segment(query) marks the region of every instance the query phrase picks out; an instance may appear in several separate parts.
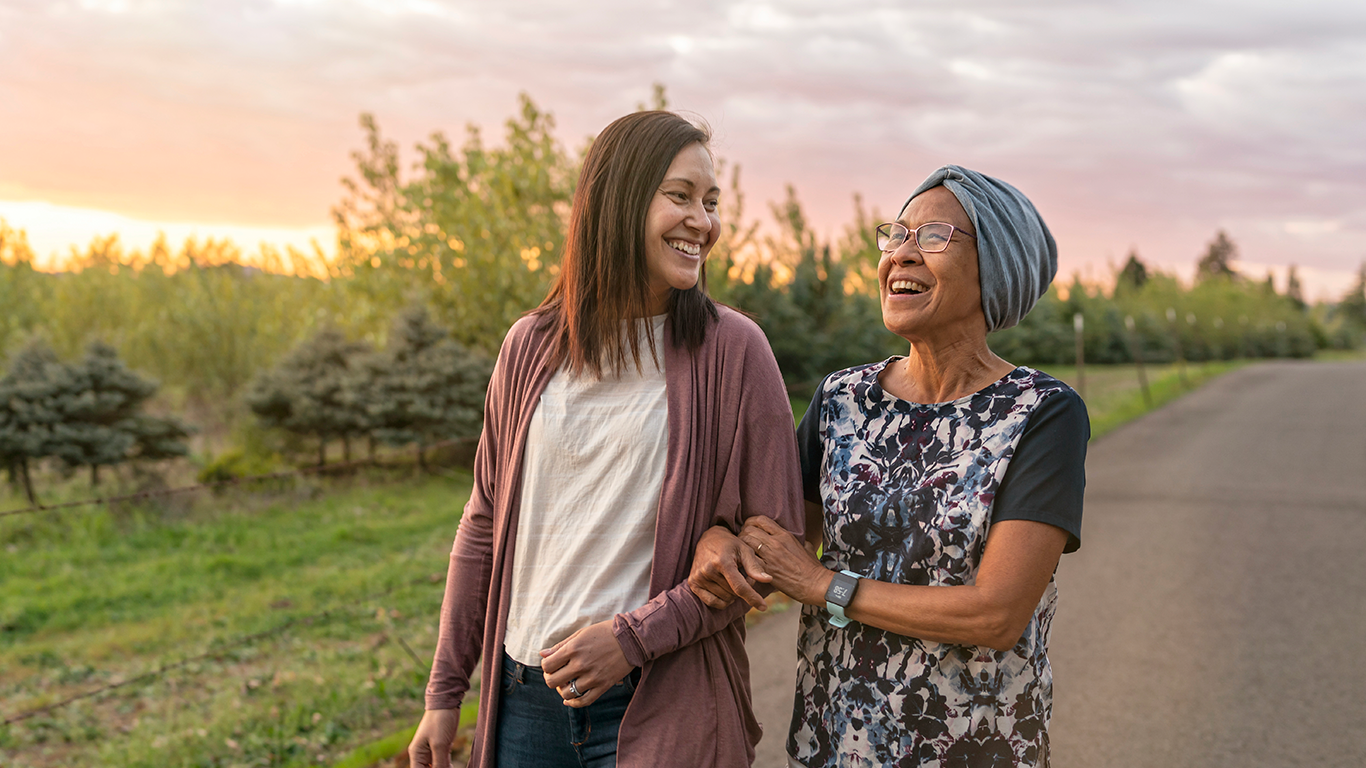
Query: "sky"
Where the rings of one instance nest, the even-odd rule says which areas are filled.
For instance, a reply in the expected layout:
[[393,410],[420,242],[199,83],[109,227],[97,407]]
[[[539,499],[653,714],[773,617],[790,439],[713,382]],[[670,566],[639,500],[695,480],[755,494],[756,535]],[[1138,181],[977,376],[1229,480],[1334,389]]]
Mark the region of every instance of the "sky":
[[368,111],[407,150],[436,130],[457,138],[471,122],[495,141],[523,91],[555,117],[562,142],[570,149],[649,98],[653,82],[666,84],[670,106],[702,117],[714,128],[717,153],[740,166],[749,217],[762,217],[790,182],[819,230],[834,236],[852,219],[854,194],[890,219],[919,181],[940,164],[958,163],[1007,180],[1033,198],[1059,241],[1061,272],[1103,282],[1132,248],[1149,264],[1186,275],[1215,232],[1224,228],[1239,246],[1243,270],[1258,276],[1297,264],[1310,298],[1341,296],[1366,256],[1366,3],[1163,0],[947,2],[808,1],[492,0],[0,0],[0,218],[21,229],[44,259],[116,231],[131,246],[145,246],[161,230],[174,242],[191,235],[229,236],[249,249],[255,243],[333,246],[329,215],[363,138],[357,116]]

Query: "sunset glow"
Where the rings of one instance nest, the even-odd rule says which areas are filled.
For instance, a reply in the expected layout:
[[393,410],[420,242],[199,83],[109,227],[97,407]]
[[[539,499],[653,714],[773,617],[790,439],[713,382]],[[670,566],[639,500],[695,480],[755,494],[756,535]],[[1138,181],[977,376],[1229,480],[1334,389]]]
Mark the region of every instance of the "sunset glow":
[[356,116],[369,111],[412,161],[411,144],[440,129],[458,144],[471,123],[496,143],[523,90],[558,119],[560,141],[574,149],[614,117],[649,99],[651,82],[666,83],[671,105],[706,119],[715,129],[719,154],[742,167],[749,217],[761,219],[791,181],[818,228],[834,236],[852,218],[854,193],[887,214],[927,172],[949,161],[1009,179],[1036,200],[1060,242],[1063,271],[1104,277],[1133,248],[1160,269],[1186,271],[1218,228],[1228,230],[1252,275],[1298,265],[1310,297],[1339,295],[1366,254],[1366,157],[1359,138],[1366,115],[1366,13],[1358,3],[1264,4],[1125,2],[1088,10],[1065,4],[982,3],[904,7],[899,3],[711,2],[649,6],[617,1],[571,6],[535,0],[493,4],[457,1],[286,0],[238,2],[0,0],[0,218],[26,232],[45,265],[60,266],[62,254],[109,233],[138,248],[163,230],[172,244],[188,236],[230,237],[249,253],[258,243],[333,248],[329,216],[362,138]]

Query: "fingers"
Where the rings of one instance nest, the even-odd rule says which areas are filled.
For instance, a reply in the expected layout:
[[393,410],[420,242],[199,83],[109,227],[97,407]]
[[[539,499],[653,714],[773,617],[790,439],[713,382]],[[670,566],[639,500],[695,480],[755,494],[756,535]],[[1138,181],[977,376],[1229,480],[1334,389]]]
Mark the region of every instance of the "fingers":
[[566,643],[574,636],[571,636],[557,643],[549,649],[538,651],[542,658],[542,670],[548,675],[558,671],[565,665],[570,657],[569,654],[560,652],[565,648]]
[[742,530],[742,538],[745,531],[752,531],[755,529],[771,535],[785,534],[789,533],[772,519],[764,516],[756,515],[746,519]]
[[432,768],[431,751],[426,741],[415,737],[408,747],[408,753],[410,764],[413,768]]
[[724,609],[734,602],[736,597],[728,586],[723,590],[714,588],[710,583],[694,582],[690,581],[690,588],[697,597],[708,607],[717,610]]
[[[752,607],[761,610],[767,610],[767,604],[759,593],[753,587],[750,581],[734,565],[723,570],[729,586],[736,596],[742,599]],[[746,558],[753,560],[754,556],[748,547],[740,547],[740,563],[744,563]]]
[[[574,681],[581,695],[575,696],[572,689],[566,685],[560,692],[566,706],[573,708],[582,708],[590,705],[603,695],[616,682],[590,683],[585,682],[587,676]],[[585,687],[592,684],[594,687]]]
[[459,720],[458,710],[430,710],[425,713],[414,737],[407,750],[411,766],[415,768],[450,768],[450,750],[455,738]]
[[744,571],[752,578],[756,581],[767,583],[771,581],[772,577],[766,570],[762,559],[749,547],[744,547],[741,552],[741,565]]

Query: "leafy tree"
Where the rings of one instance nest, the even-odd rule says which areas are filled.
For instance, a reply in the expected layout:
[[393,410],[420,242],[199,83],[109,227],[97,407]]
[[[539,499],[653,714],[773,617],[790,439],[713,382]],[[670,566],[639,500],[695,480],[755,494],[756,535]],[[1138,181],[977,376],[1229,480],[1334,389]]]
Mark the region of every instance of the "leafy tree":
[[42,322],[45,310],[51,308],[50,296],[53,282],[50,276],[38,272],[32,268],[33,254],[24,232],[12,229],[0,218],[0,354],[11,348]]
[[424,446],[445,439],[477,437],[482,427],[484,395],[492,372],[492,363],[488,356],[469,349],[449,338],[449,332],[432,321],[426,307],[408,308],[395,319],[385,350],[369,357],[368,371],[357,378],[362,390],[356,399],[365,402],[370,432],[376,439],[392,445],[416,444],[419,464],[426,469]]
[[365,432],[367,424],[364,410],[357,406],[349,391],[350,382],[362,357],[371,351],[367,344],[347,340],[340,330],[329,326],[292,350],[273,368],[260,374],[249,387],[245,400],[249,408],[266,426],[280,428],[293,433],[315,437],[318,441],[318,466],[326,465],[326,444],[333,439],[343,439],[345,461],[350,459],[350,438]]
[[542,301],[564,244],[564,226],[574,187],[576,167],[552,135],[554,120],[523,94],[519,115],[506,123],[505,147],[485,148],[479,128],[469,125],[464,144],[456,150],[442,133],[434,133],[428,143],[416,146],[420,159],[410,180],[402,177],[397,145],[382,138],[373,116],[361,116],[368,142],[365,151],[354,153],[359,178],[343,180],[348,196],[332,212],[339,231],[339,268],[355,298],[354,309],[371,318],[386,317],[415,299],[432,306],[441,322],[454,330],[456,341],[490,353],[495,352],[508,328],[522,313]]
[[1136,250],[1131,250],[1124,265],[1117,276],[1116,281],[1116,290],[1137,290],[1142,288],[1148,280],[1148,268],[1140,259]]
[[1206,251],[1197,264],[1197,277],[1201,280],[1216,278],[1237,279],[1239,275],[1230,263],[1238,257],[1237,245],[1227,236],[1226,231],[1220,230],[1213,241],[1208,245]]

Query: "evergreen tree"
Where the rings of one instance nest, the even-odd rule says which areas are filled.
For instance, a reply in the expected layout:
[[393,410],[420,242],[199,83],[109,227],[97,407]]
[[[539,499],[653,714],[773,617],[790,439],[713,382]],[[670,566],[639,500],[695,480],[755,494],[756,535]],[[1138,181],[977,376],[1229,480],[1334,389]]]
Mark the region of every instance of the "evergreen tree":
[[1238,257],[1237,245],[1227,236],[1226,231],[1220,230],[1207,247],[1206,253],[1202,256],[1197,265],[1197,278],[1201,280],[1216,278],[1237,279],[1239,275],[1230,263]]
[[[859,222],[852,231],[846,232],[838,257],[829,243],[821,243],[808,224],[794,189],[789,185],[784,203],[771,206],[778,228],[777,236],[765,239],[770,261],[754,265],[751,282],[731,281],[724,292],[728,301],[754,315],[768,338],[789,388],[804,395],[828,372],[884,357],[891,350],[904,348],[904,343],[887,332],[881,320],[874,272],[866,268],[877,246],[871,240],[873,229],[859,205]],[[791,280],[781,285],[775,279],[777,269],[791,270]],[[862,290],[850,289],[856,283]]]
[[7,373],[0,381],[0,463],[6,467],[11,484],[21,484],[30,503],[38,504],[30,473],[31,463],[52,454],[53,428],[61,419],[59,404],[69,374],[49,346],[42,341],[32,341],[14,357]]
[[139,460],[161,460],[186,456],[188,452],[188,447],[185,441],[192,433],[191,429],[178,419],[145,415],[137,415],[127,427],[134,440],[132,451],[129,458]]
[[484,396],[492,370],[492,363],[484,354],[471,351],[449,337],[449,332],[434,323],[425,307],[410,307],[396,318],[384,352],[371,356],[366,371],[356,378],[364,389],[355,399],[366,403],[370,429],[375,438],[391,445],[417,444],[419,464],[426,468],[424,446],[439,440],[476,437],[482,428]]
[[251,385],[245,398],[249,407],[266,426],[279,428],[298,434],[316,437],[318,441],[318,466],[326,465],[326,444],[333,439],[343,439],[345,459],[349,460],[350,439],[365,432],[367,425],[364,409],[358,407],[348,390],[360,360],[370,350],[367,344],[349,341],[336,328],[326,328],[295,348],[274,368],[260,375]]
[[53,428],[52,454],[72,466],[90,466],[92,485],[99,485],[99,467],[119,464],[126,460],[137,441],[137,418],[143,405],[157,390],[157,385],[136,375],[124,365],[113,348],[101,342],[94,342],[89,346],[83,359],[67,368],[66,385],[57,403],[62,418]]
[[1297,271],[1297,265],[1291,265],[1288,270],[1287,277],[1286,297],[1300,310],[1306,310],[1307,304],[1303,297],[1303,289]]
[[1125,263],[1116,278],[1116,290],[1124,290],[1128,289],[1137,290],[1142,288],[1147,283],[1149,276],[1147,267],[1140,259],[1136,250],[1131,250]]

